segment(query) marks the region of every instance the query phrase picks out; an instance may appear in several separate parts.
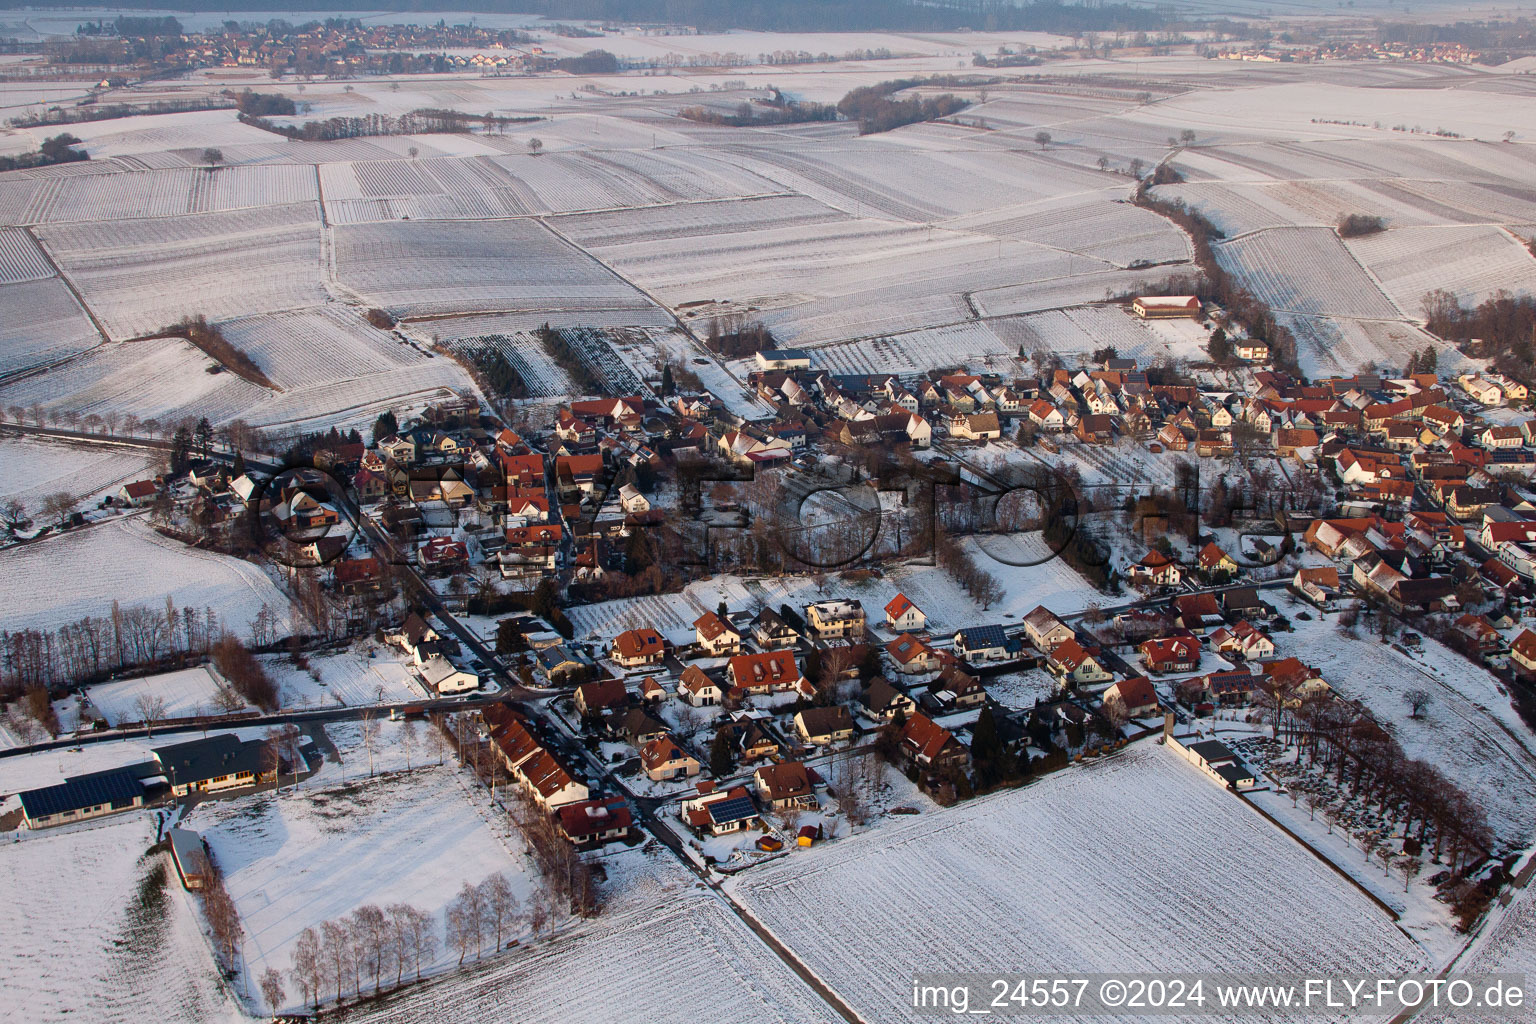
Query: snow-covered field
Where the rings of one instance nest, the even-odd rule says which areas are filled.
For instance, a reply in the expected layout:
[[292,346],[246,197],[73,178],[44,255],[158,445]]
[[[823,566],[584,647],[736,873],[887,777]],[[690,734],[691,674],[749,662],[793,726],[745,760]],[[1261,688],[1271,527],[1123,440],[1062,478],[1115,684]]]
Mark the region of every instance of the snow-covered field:
[[267,576],[247,561],[192,549],[157,534],[140,516],[87,527],[0,552],[0,572],[7,581],[9,604],[4,618],[7,628],[52,628],[88,616],[108,617],[115,600],[125,607],[144,605],[162,609],[169,595],[179,607],[212,608],[228,629],[242,635],[264,603],[286,621],[289,602]]
[[144,714],[137,705],[140,699],[158,699],[164,702],[163,718],[183,718],[219,713],[213,702],[221,685],[207,666],[95,685],[89,689],[89,700],[111,725],[143,722]]
[[351,706],[408,701],[426,696],[423,689],[410,673],[405,662],[396,650],[360,647],[338,654],[310,657],[308,671],[293,666],[290,659],[278,655],[265,660],[267,669],[279,686],[282,706],[300,708],[339,705]]
[[[146,812],[34,834],[23,832],[21,841],[0,843],[0,883],[7,894],[0,907],[0,983],[6,991],[0,1016],[19,1022],[91,1021],[112,1024],[151,1020],[209,1024],[246,1021],[216,971],[194,899],[183,890],[166,855],[143,856],[155,839],[154,819]],[[166,867],[166,887],[160,897],[142,908],[136,894],[155,860]]]
[[41,502],[46,495],[63,491],[78,499],[114,491],[124,483],[146,477],[159,459],[155,454],[142,448],[101,446],[47,438],[12,435],[0,438],[0,500],[20,499],[35,516],[41,512]]
[[[433,765],[412,771],[354,780],[343,788],[306,788],[295,793],[202,804],[183,820],[207,839],[245,924],[244,965],[252,982],[268,965],[287,972],[293,942],[304,928],[342,917],[364,904],[409,903],[432,913],[440,930],[444,910],[464,880],[476,885],[489,874],[506,872],[519,898],[527,897],[530,866],[518,839],[507,836],[504,824],[494,830],[467,796],[453,768]],[[441,942],[433,968],[451,965],[458,956]]]
[[471,1024],[495,1018],[542,1024],[603,1020],[619,1024],[647,1024],[678,1019],[762,1022],[766,1024],[829,1024],[842,1020],[725,907],[664,851],[650,856],[631,852],[607,861],[611,877],[620,879],[618,886],[606,887],[604,914],[551,941],[534,943],[495,962],[411,990],[385,1003],[344,1013],[339,1019],[351,1024],[409,1021],[419,1024]]
[[922,1020],[899,995],[914,970],[969,971],[1012,964],[1063,971],[1211,970],[1243,963],[1275,971],[1412,973],[1429,967],[1428,958],[1386,915],[1306,851],[1172,752],[1148,743],[1106,760],[1072,768],[1025,788],[838,841],[747,873],[727,885],[755,915],[868,1020]]

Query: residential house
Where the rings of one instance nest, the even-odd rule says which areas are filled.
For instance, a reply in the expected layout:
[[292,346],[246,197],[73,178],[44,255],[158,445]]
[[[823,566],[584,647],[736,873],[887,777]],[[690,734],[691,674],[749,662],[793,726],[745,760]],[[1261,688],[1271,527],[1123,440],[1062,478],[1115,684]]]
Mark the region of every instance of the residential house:
[[940,726],[920,711],[907,720],[899,733],[901,753],[908,764],[923,770],[938,773],[962,771],[970,764],[969,750],[946,729]]
[[694,621],[696,636],[696,645],[701,652],[712,657],[718,657],[739,653],[742,645],[742,635],[734,626],[715,612],[707,611]]
[[803,809],[815,810],[818,805],[811,778],[810,768],[797,761],[787,761],[758,768],[754,774],[754,780],[760,800],[767,806],[776,811]]
[[137,508],[141,508],[153,503],[160,490],[154,480],[142,480],[128,483],[121,486],[118,491],[116,497],[119,504]]
[[579,848],[594,848],[610,842],[627,840],[633,833],[633,815],[624,798],[620,796],[608,796],[561,806],[557,811],[555,819],[558,830],[566,840]]
[[193,794],[216,792],[272,781],[276,776],[276,767],[269,761],[265,741],[255,739],[242,741],[234,733],[224,733],[157,748],[152,751],[160,774],[165,777],[173,795],[183,797]]
[[1062,643],[1074,638],[1074,632],[1053,613],[1043,606],[1036,606],[1023,620],[1026,636],[1037,649],[1044,653],[1049,653]]
[[799,641],[800,636],[799,631],[787,623],[779,612],[769,609],[765,609],[756,615],[750,627],[754,643],[760,648],[766,650],[773,650],[793,646]]
[[610,657],[617,664],[626,668],[635,668],[659,664],[665,656],[665,644],[663,638],[655,629],[649,628],[627,630],[615,637],[610,650]]
[[956,632],[953,642],[955,654],[971,663],[1006,661],[1016,656],[1018,645],[1007,637],[1001,625],[987,625],[964,628]]
[[806,607],[806,622],[811,632],[819,640],[842,639],[856,640],[864,636],[866,625],[865,611],[857,599],[816,602]]
[[1150,673],[1158,674],[1193,671],[1198,668],[1201,656],[1201,641],[1192,634],[1146,640],[1138,648],[1143,663]]
[[1113,713],[1121,713],[1127,719],[1144,717],[1158,712],[1159,700],[1154,688],[1147,676],[1135,676],[1115,682],[1103,693],[1102,700],[1105,708]]
[[1197,555],[1197,561],[1202,572],[1209,578],[1236,575],[1239,571],[1239,565],[1213,539],[1200,549]]
[[1161,551],[1151,550],[1140,561],[1130,566],[1128,576],[1133,584],[1177,587],[1183,578],[1182,568],[1176,560]]
[[886,645],[886,651],[896,663],[898,672],[907,675],[913,675],[937,671],[941,664],[941,659],[938,653],[924,641],[909,634],[903,634]]
[[696,666],[690,664],[683,671],[679,678],[677,689],[678,697],[693,707],[706,707],[721,704],[724,698],[724,692],[718,683]]
[[799,712],[794,717],[794,723],[797,734],[806,742],[814,745],[821,746],[851,738],[854,734],[855,724],[847,709],[840,706],[810,708]]
[[801,677],[794,653],[788,650],[771,651],[733,656],[727,664],[726,672],[731,688],[729,695],[734,701],[744,696],[788,692],[799,688]]
[[1093,685],[1113,679],[1113,675],[1098,658],[1098,648],[1084,648],[1074,638],[1056,647],[1047,657],[1047,667],[1062,680],[1064,685],[1073,686]]
[[701,782],[695,795],[683,800],[680,805],[680,816],[694,829],[718,836],[746,830],[762,819],[746,786],[736,786],[726,790],[717,790],[712,782]]
[[583,683],[575,687],[574,702],[579,714],[584,717],[600,714],[627,705],[629,695],[622,681],[615,678]]
[[898,593],[885,607],[885,622],[890,629],[908,632],[923,629],[926,624],[926,615],[909,599],[903,594]]
[[1525,628],[1510,645],[1510,657],[1517,667],[1526,674],[1536,674],[1536,634]]
[[476,673],[460,668],[441,656],[433,656],[420,666],[420,674],[422,681],[429,691],[439,696],[447,696],[475,691],[480,687],[479,678]]
[[1337,567],[1328,566],[1323,568],[1301,569],[1293,577],[1292,586],[1302,597],[1321,609],[1331,610],[1340,593],[1340,584]]
[[667,733],[653,739],[639,750],[641,765],[650,781],[676,780],[697,775],[701,769],[700,762],[685,750]]
[[917,710],[917,704],[910,696],[893,686],[882,677],[874,677],[860,698],[860,703],[872,717],[883,720],[890,720],[902,715],[909,716]]

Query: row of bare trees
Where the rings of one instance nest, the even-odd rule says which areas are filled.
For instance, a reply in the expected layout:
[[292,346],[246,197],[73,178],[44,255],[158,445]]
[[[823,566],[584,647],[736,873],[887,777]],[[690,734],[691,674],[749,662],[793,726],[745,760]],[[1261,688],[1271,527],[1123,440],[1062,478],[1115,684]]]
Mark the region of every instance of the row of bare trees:
[[1427,847],[1432,843],[1434,860],[1446,859],[1456,873],[1464,872],[1491,851],[1494,838],[1483,811],[1474,799],[1432,765],[1407,756],[1400,744],[1370,715],[1345,702],[1327,699],[1300,702],[1286,718],[1287,739],[1296,742],[1308,766],[1317,766],[1334,777],[1342,794],[1364,807],[1371,807],[1405,837],[1416,835],[1417,841]]
[[[400,903],[381,908],[375,905],[363,905],[344,918],[325,921],[317,928],[309,927],[299,934],[292,952],[289,976],[306,1005],[318,1006],[332,991],[338,1003],[348,991],[362,994],[364,977],[371,978],[375,994],[391,972],[397,985],[402,983],[408,970],[419,981],[424,964],[429,967],[440,946],[434,914],[408,904]],[[276,1011],[275,1000],[281,998],[280,977],[271,991],[266,971],[261,983],[270,1007]]]
[[100,680],[125,670],[157,667],[206,654],[224,631],[215,609],[177,608],[173,598],[168,596],[163,607],[148,605],[123,606],[115,600],[108,616],[87,616],[51,630],[29,629],[0,631],[0,696],[8,700],[34,687],[59,688]]

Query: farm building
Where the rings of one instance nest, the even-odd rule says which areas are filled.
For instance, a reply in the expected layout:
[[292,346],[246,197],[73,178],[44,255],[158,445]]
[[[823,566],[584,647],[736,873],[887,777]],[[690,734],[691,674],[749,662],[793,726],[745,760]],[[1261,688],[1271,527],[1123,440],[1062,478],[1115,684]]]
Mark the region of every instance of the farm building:
[[1138,296],[1133,300],[1132,310],[1136,316],[1143,319],[1198,318],[1202,312],[1202,306],[1197,296]]
[[214,792],[257,784],[275,778],[275,768],[262,764],[266,746],[261,740],[242,741],[234,734],[226,733],[154,749],[153,754],[174,795],[185,796],[191,793]]
[[173,860],[185,888],[193,891],[205,888],[212,879],[213,871],[202,838],[196,831],[173,827],[168,830]]
[[32,830],[99,817],[143,806],[144,798],[143,786],[134,772],[124,767],[71,778],[59,784],[22,792],[20,796],[24,824]]

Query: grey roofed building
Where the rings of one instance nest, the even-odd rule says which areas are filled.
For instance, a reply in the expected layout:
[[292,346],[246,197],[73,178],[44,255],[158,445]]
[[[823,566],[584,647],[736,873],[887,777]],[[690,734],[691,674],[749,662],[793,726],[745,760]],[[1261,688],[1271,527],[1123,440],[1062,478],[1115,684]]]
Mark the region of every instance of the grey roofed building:
[[1214,766],[1222,763],[1236,761],[1236,755],[1225,743],[1215,740],[1209,740],[1186,745],[1186,749],[1195,754],[1207,764]]
[[144,789],[134,772],[125,767],[70,778],[61,783],[20,793],[24,818],[29,828],[37,828],[129,809],[143,804]]
[[261,757],[264,744],[261,740],[242,741],[233,733],[226,733],[154,749],[153,754],[164,770],[173,791],[179,794],[189,789],[200,790],[208,787],[208,783],[221,782],[223,786],[252,784],[261,772]]

